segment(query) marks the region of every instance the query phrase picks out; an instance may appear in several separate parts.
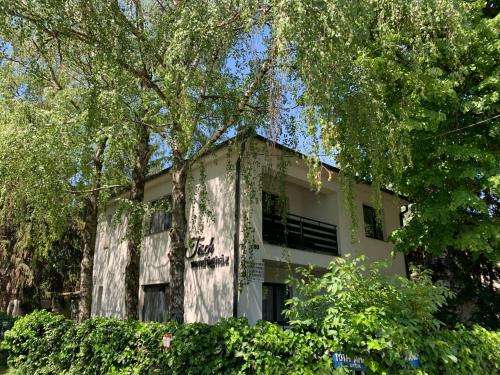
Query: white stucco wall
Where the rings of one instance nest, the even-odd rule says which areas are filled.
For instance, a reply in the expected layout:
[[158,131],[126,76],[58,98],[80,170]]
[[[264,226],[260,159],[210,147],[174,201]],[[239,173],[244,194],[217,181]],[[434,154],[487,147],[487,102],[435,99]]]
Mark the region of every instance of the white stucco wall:
[[[115,207],[110,207],[103,216],[99,224],[94,260],[93,279],[93,294],[92,315],[97,315],[109,317],[122,317],[124,312],[125,305],[124,296],[125,290],[124,277],[124,273],[126,262],[126,242],[124,242],[126,226],[126,220],[121,223],[115,223],[112,218]],[[97,305],[97,296],[99,287],[102,287],[102,300],[100,308]]]
[[[200,212],[196,203],[190,206],[189,222],[193,223],[193,218],[196,217],[200,221],[194,226],[199,226],[204,221],[202,230],[196,230],[191,226],[191,237],[196,232],[204,238],[203,243],[208,244],[213,237],[215,250],[213,256],[220,256],[229,257],[229,265],[216,268],[191,268],[191,261],[186,261],[185,306],[185,319],[189,322],[199,321],[213,323],[222,318],[232,316],[233,310],[233,287],[234,247],[234,214],[235,210],[234,201],[234,180],[226,172],[227,160],[223,158],[218,160],[211,160],[205,165],[206,181],[205,185],[208,196],[208,206],[214,211],[211,219],[200,217]],[[199,169],[194,175],[194,182],[199,181]],[[235,160],[230,160],[234,166]]]
[[[186,209],[190,236],[194,238],[199,236],[205,239],[200,243],[208,244],[214,238],[214,256],[229,256],[229,265],[213,269],[209,268],[191,268],[191,260],[186,260],[185,279],[185,320],[189,322],[199,321],[213,323],[222,318],[232,316],[233,306],[234,226],[234,179],[226,171],[228,161],[226,157],[215,158],[211,157],[205,160],[205,181],[203,189],[206,193],[213,214],[211,220],[201,213],[198,207],[199,194],[196,187],[200,181],[200,167],[194,168],[190,182],[193,187]],[[116,207],[110,207],[101,218],[94,262],[94,270],[93,315],[111,316],[122,318],[125,312],[124,297],[125,290],[124,277],[126,262],[126,242],[125,237],[126,221],[114,227],[110,223],[110,217]],[[168,254],[169,242],[168,231],[158,233],[145,236],[141,247],[139,306],[139,316],[142,317],[143,297],[143,285],[170,283]],[[146,183],[145,192],[145,201],[154,201],[169,194],[171,190],[170,175],[163,175]],[[98,312],[96,304],[99,286],[103,286],[102,305]],[[229,162],[234,163],[236,158],[232,156]]]

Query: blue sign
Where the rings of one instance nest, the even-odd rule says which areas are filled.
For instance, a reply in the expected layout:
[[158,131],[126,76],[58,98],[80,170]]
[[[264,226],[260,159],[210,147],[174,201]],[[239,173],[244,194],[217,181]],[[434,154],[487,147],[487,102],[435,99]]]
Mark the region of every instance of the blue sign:
[[409,367],[415,369],[420,367],[419,359],[417,356],[411,355],[409,356],[405,356],[405,358],[404,358],[407,363]]
[[366,371],[366,368],[362,359],[360,358],[351,358],[344,354],[340,353],[334,353],[333,356],[333,360],[334,368],[343,367],[343,366],[356,371]]
[[[333,357],[333,362],[334,368],[342,367],[346,367],[352,370],[359,371],[366,371],[366,367],[363,361],[363,359],[359,358],[351,358],[344,354],[340,353],[334,353],[332,359]],[[412,368],[414,369],[419,368],[420,365],[418,356],[410,355],[404,357],[408,368]]]

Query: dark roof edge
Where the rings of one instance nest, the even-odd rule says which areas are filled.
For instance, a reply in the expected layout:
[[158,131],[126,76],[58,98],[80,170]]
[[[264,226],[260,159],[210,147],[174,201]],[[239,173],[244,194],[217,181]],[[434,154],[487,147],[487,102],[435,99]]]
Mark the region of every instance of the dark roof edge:
[[[283,151],[297,155],[299,157],[303,157],[307,155],[283,145],[276,142],[273,142],[261,135],[257,134],[256,137],[258,139],[265,142],[271,142],[275,144],[277,148]],[[389,189],[382,187],[380,190],[391,195],[397,196],[399,198],[410,202],[409,198],[395,192]],[[336,173],[340,173],[340,168],[336,167],[324,162],[320,161],[321,165],[326,168]],[[371,187],[371,183],[363,181],[359,181],[357,182],[363,184]]]
[[[300,152],[279,143],[274,142],[259,134],[255,134],[253,137],[261,141],[268,143],[273,143],[277,149],[289,153],[291,153],[299,157],[303,157],[308,156]],[[164,175],[168,174],[171,168],[169,167],[154,174],[147,176],[145,182],[148,182]],[[219,144],[214,147],[210,152],[211,153],[215,152],[221,149],[229,144],[235,140],[235,138],[230,138]],[[409,198],[383,187],[381,191],[397,197],[404,200],[410,202]],[[320,162],[322,166],[331,171],[338,173],[341,171],[338,167],[336,167],[324,162]],[[371,187],[371,184],[367,182],[363,181],[357,181],[360,183]]]

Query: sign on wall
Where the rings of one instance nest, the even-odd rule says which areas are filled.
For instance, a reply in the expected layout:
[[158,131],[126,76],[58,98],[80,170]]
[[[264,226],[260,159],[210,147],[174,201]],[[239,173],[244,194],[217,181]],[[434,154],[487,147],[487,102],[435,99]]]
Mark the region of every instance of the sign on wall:
[[221,255],[213,255],[215,249],[214,244],[214,240],[213,236],[208,244],[203,244],[205,237],[197,237],[191,249],[189,249],[186,255],[186,259],[191,260],[190,264],[192,269],[204,269],[208,268],[212,269],[229,266],[229,256]]
[[258,282],[263,283],[264,281],[264,262],[254,262],[253,266],[250,272],[249,278],[248,282]]

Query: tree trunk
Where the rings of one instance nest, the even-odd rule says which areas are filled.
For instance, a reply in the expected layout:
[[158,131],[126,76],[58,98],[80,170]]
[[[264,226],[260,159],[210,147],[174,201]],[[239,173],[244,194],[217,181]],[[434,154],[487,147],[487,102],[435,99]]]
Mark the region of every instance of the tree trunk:
[[82,257],[80,265],[80,289],[79,312],[78,321],[81,322],[91,317],[92,294],[93,288],[93,266],[97,228],[98,219],[97,202],[93,193],[92,195],[86,199],[86,204],[84,220],[84,226],[82,235],[83,245]]
[[[128,227],[127,256],[127,264],[125,270],[125,319],[138,319],[138,300],[140,269],[140,249],[142,238],[142,233],[143,209],[134,209],[129,215],[127,223]],[[144,127],[139,128],[139,139],[134,148],[134,165],[132,173],[132,185],[130,199],[134,206],[142,204],[144,199],[144,192],[148,163],[150,158],[149,145],[149,131]]]
[[172,227],[170,230],[170,251],[169,255],[170,265],[170,319],[182,323],[184,320],[184,276],[185,266],[186,244],[187,222],[185,209],[186,207],[186,190],[187,168],[186,163],[180,163],[176,166],[174,162],[172,169],[172,204],[171,208],[172,220]]
[[15,233],[12,202],[9,196],[4,201],[0,201],[0,212],[2,215],[0,218],[0,311],[7,311],[10,300],[10,286],[12,282],[11,271],[12,273],[12,257],[14,253]]
[[82,233],[82,238],[83,246],[82,257],[80,265],[80,292],[78,321],[81,322],[91,317],[92,296],[93,288],[93,267],[98,221],[98,209],[99,189],[101,185],[101,181],[104,153],[107,143],[107,138],[103,138],[97,146],[93,162],[93,182],[92,190],[85,199],[84,218]]

